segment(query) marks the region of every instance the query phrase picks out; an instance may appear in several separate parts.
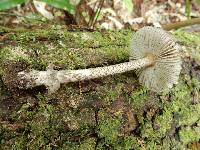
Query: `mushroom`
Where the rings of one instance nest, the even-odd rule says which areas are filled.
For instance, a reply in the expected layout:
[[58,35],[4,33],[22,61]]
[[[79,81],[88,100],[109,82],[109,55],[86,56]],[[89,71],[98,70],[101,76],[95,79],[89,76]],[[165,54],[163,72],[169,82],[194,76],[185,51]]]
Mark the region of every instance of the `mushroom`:
[[50,68],[45,71],[32,70],[28,72],[23,71],[18,73],[18,77],[20,81],[19,87],[24,88],[32,88],[41,85],[45,85],[51,93],[52,93],[59,89],[60,84],[71,82],[75,82],[85,80],[93,79],[125,72],[137,69],[136,70],[139,77],[139,82],[146,86],[150,90],[158,92],[166,91],[168,89],[172,88],[173,84],[177,84],[181,68],[181,58],[179,52],[179,47],[172,35],[161,29],[153,27],[144,27],[137,31],[134,35],[130,45],[130,61],[119,64],[109,66],[93,68],[76,70],[61,70],[57,71]]

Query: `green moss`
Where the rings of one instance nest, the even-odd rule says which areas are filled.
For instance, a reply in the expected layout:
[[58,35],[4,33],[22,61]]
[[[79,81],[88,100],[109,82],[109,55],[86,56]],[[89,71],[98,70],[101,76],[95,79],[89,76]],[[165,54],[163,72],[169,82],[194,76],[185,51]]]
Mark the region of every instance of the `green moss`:
[[199,33],[192,33],[192,34],[187,32],[181,31],[178,31],[174,32],[174,34],[177,38],[178,40],[187,44],[199,44],[200,40],[200,38]]
[[[184,82],[179,82],[179,83],[172,91],[172,101],[170,102],[165,102],[164,105],[161,115],[157,115],[154,122],[151,122],[151,120],[147,120],[141,129],[141,136],[143,137],[147,137],[150,141],[159,142],[160,138],[164,138],[174,130],[175,130],[173,126],[176,125],[176,129],[177,127],[181,128],[179,132],[181,141],[186,145],[195,140],[199,141],[199,131],[198,126],[196,127],[190,128],[198,121],[199,117],[199,104],[195,105],[191,105],[191,101],[192,101],[190,94],[191,90],[195,89],[199,92],[199,87],[188,87],[188,85]],[[155,146],[155,142],[153,145]]]
[[[29,94],[19,93],[7,93],[8,91],[0,85],[0,99],[3,91],[10,95],[18,102],[23,102],[22,107],[17,111],[12,113],[10,117],[11,122],[7,121],[0,124],[1,145],[2,149],[67,149],[71,150],[92,149],[111,149],[128,150],[134,149],[138,150],[143,149],[184,149],[193,142],[200,140],[199,134],[200,123],[199,119],[200,113],[199,97],[200,85],[198,80],[187,75],[182,74],[178,84],[168,93],[157,94],[149,91],[139,84],[137,78],[133,72],[126,73],[94,80],[64,85],[57,93],[51,95],[37,94],[37,88],[24,92]],[[64,32],[54,27],[46,30],[36,30],[30,31],[16,32],[8,39],[15,45],[8,45],[4,44],[0,52],[0,74],[4,76],[2,64],[6,61],[15,60],[24,60],[30,64],[30,68],[45,69],[51,63],[55,64],[58,69],[74,69],[108,65],[123,62],[128,60],[128,51],[129,41],[132,35],[131,31],[100,31],[88,32],[84,31]],[[197,60],[199,59],[199,34],[194,34],[178,31],[174,33],[181,45],[186,47],[186,51]],[[135,117],[136,127],[129,130],[126,129],[128,120],[131,123],[131,117]],[[118,109],[118,105],[122,106],[119,113],[113,112]],[[119,105],[114,102],[120,101]]]
[[3,48],[1,49],[0,50],[0,75],[3,75],[3,65],[2,65],[5,59],[7,59],[9,57],[10,51],[8,48]]
[[132,92],[131,95],[131,103],[134,108],[137,109],[144,103],[148,100],[149,96],[148,94],[149,94],[147,90],[148,89],[143,88],[142,89],[138,89],[138,90]]
[[181,45],[185,45],[183,47],[184,52],[188,54],[185,55],[188,55],[194,58],[198,61],[200,61],[200,34],[198,33],[190,33],[181,31],[177,31],[174,33],[175,35],[178,39],[181,44]]
[[139,145],[140,145],[139,141],[140,140],[133,136],[126,136],[124,139],[124,149],[127,150],[135,149],[136,150],[141,149]]
[[171,128],[173,121],[173,114],[169,111],[167,110],[161,113],[164,113],[156,118],[154,126],[156,126],[159,137],[161,137],[165,136],[167,131]]
[[94,138],[91,138],[84,140],[84,143],[83,141],[79,147],[79,150],[94,150],[95,149],[95,145],[96,141]]
[[104,139],[105,145],[108,145],[117,146],[118,141],[119,143],[118,139],[120,135],[120,131],[122,122],[120,118],[121,117],[115,117],[117,118],[108,115],[105,111],[104,112],[103,110],[98,112],[99,123],[98,128],[98,135],[99,137]]
[[199,120],[200,112],[199,113],[200,108],[200,104],[194,106],[193,105],[186,108],[182,108],[180,112],[180,116],[181,118],[179,122],[179,125],[184,125],[182,126],[187,125],[188,125],[190,126],[194,124],[195,122]]
[[[127,51],[130,38],[132,34],[126,31],[120,32],[116,35],[115,32],[83,32],[79,31],[75,32],[64,32],[57,29],[50,29],[48,30],[35,30],[27,32],[17,32],[10,37],[10,41],[15,41],[16,46],[5,46],[1,52],[0,56],[2,60],[25,60],[30,63],[32,68],[41,69],[45,69],[50,63],[64,67],[69,69],[80,68],[84,68],[90,65],[98,65],[103,63],[112,62],[121,62],[128,59],[128,55]],[[125,34],[130,37],[125,37],[124,34]],[[5,52],[10,55],[4,55]],[[109,35],[110,33],[110,37],[105,35]]]
[[189,144],[191,142],[195,141],[199,141],[200,137],[200,127],[192,127],[186,126],[188,127],[183,127],[179,132],[179,134],[181,142],[183,142],[185,144]]
[[84,140],[80,143],[65,141],[63,145],[57,149],[63,150],[61,149],[74,150],[93,150],[95,149],[95,145],[96,141],[95,138],[88,138]]

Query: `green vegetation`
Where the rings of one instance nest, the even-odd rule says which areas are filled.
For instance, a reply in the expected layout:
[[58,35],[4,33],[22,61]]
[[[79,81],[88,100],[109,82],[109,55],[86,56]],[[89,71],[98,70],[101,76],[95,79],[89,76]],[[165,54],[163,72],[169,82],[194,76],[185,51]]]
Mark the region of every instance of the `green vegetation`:
[[[0,29],[1,34],[10,33],[0,51],[0,78],[0,113],[1,117],[0,130],[0,149],[49,149],[90,150],[96,149],[100,150],[109,149],[129,150],[134,149],[138,150],[143,149],[184,149],[193,147],[200,139],[200,107],[199,96],[200,86],[199,77],[196,73],[195,67],[183,68],[182,74],[178,84],[168,93],[157,94],[150,91],[139,85],[136,75],[132,72],[122,74],[78,83],[72,83],[62,86],[56,94],[46,95],[44,88],[32,89],[29,91],[24,91],[17,89],[5,79],[13,72],[6,73],[8,68],[14,69],[19,62],[18,69],[22,67],[24,62],[29,63],[28,67],[43,70],[52,62],[56,69],[74,69],[113,64],[128,61],[128,47],[129,41],[132,35],[131,31],[116,31],[88,32],[84,31],[70,32],[66,30],[62,31],[53,27],[51,29],[30,31],[17,31]],[[199,34],[192,34],[179,31],[174,33],[178,39],[180,44],[186,48],[183,55],[189,53],[189,57],[184,61],[183,65],[190,64],[194,66],[199,61],[200,55]]]
[[[74,14],[75,10],[75,6],[71,3],[70,4],[70,0],[36,0],[39,2],[44,2],[57,8],[60,8],[68,11],[69,13]],[[9,8],[15,7],[20,4],[24,4],[29,2],[29,0],[4,0],[0,1],[0,10],[11,9]]]

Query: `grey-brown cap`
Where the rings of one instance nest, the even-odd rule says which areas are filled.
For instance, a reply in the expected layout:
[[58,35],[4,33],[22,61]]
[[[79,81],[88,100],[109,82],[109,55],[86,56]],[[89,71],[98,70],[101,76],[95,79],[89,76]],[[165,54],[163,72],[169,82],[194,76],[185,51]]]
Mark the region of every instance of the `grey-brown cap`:
[[158,92],[164,91],[168,89],[173,87],[173,84],[175,84],[178,82],[179,76],[181,69],[181,57],[179,51],[180,47],[176,42],[175,38],[172,35],[165,31],[159,28],[151,27],[143,27],[135,33],[131,42],[130,49],[130,60],[134,60],[143,58],[147,56],[147,55],[151,55],[154,57],[155,63],[152,65],[138,70],[139,81],[149,89]]

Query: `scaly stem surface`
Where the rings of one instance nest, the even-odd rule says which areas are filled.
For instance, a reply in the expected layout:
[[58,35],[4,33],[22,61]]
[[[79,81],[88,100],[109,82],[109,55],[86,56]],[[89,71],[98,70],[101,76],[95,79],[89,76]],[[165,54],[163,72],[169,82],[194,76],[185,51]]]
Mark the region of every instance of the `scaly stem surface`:
[[105,76],[112,75],[129,71],[140,68],[145,67],[152,65],[154,61],[153,57],[149,56],[146,57],[141,59],[140,59],[114,65],[102,67],[93,68],[76,70],[59,70],[59,71],[51,69],[44,71],[31,70],[30,72],[20,72],[18,73],[18,77],[23,81],[22,84],[27,84],[20,87],[32,88],[36,86],[43,85],[47,86],[50,92],[54,92],[59,88],[61,83],[75,82],[79,81],[86,80],[103,77]]
[[118,64],[109,66],[93,68],[77,70],[64,70],[58,71],[57,76],[57,77],[60,82],[60,83],[73,82],[98,78],[106,76],[112,75],[129,71],[140,68],[148,66],[152,64],[152,60],[147,57],[145,57],[145,58],[128,62]]

